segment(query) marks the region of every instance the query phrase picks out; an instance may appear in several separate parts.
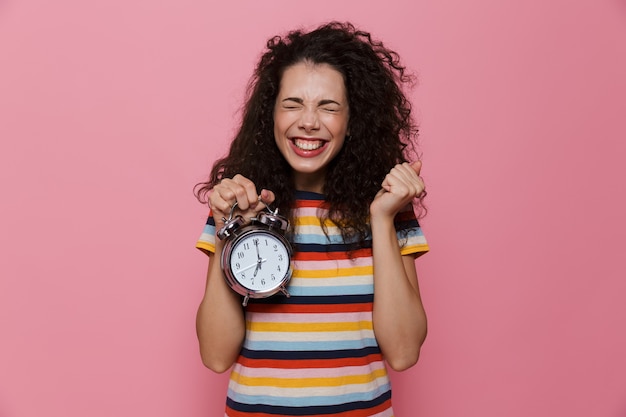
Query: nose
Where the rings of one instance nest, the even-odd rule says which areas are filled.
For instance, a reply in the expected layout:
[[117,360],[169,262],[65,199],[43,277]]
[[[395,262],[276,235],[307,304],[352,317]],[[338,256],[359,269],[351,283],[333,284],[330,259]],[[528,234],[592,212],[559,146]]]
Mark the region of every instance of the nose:
[[299,120],[299,127],[303,129],[307,132],[313,131],[319,129],[319,121],[318,116],[316,111],[312,109],[303,109],[301,116]]

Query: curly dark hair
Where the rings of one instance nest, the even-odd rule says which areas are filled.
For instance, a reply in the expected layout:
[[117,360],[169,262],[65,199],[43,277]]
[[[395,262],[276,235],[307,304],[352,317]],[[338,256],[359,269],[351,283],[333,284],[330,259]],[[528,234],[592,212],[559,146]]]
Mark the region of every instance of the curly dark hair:
[[[252,180],[259,189],[271,189],[276,195],[275,205],[282,214],[289,213],[295,199],[295,190],[290,167],[275,144],[273,113],[282,75],[287,68],[298,63],[328,64],[343,74],[350,112],[348,127],[350,134],[339,153],[327,167],[324,190],[326,200],[329,205],[329,218],[339,226],[345,239],[356,237],[361,242],[369,235],[369,206],[378,191],[385,176],[396,164],[409,160],[415,153],[414,141],[418,132],[417,126],[411,116],[411,105],[401,88],[405,85],[412,85],[413,77],[407,73],[397,53],[385,47],[381,41],[374,40],[370,33],[358,30],[350,23],[331,22],[309,32],[294,30],[283,37],[277,36],[267,40],[267,49],[261,57],[248,86],[247,99],[243,108],[242,123],[231,145],[227,156],[214,162],[208,181],[196,185],[195,194],[200,201],[207,202],[208,192],[223,179],[240,174]],[[415,204],[421,214],[423,195]]]

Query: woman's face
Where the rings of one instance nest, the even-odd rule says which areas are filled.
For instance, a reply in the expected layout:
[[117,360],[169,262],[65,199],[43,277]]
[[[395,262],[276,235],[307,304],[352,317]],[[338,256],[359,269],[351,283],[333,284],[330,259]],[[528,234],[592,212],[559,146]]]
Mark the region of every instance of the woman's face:
[[342,74],[327,64],[316,64],[301,62],[289,67],[284,71],[274,109],[274,136],[278,148],[293,170],[296,189],[307,191],[322,192],[327,165],[339,152],[343,146],[348,129],[349,111],[346,89]]

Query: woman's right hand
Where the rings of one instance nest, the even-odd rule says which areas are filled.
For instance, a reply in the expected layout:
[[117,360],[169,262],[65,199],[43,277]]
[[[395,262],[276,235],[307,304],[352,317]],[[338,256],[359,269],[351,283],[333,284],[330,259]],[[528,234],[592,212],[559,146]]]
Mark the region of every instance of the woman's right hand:
[[[216,252],[209,255],[210,257],[205,294],[198,310],[196,326],[202,359],[205,365],[216,372],[223,372],[229,369],[235,361],[240,351],[245,335],[245,321],[240,296],[227,285],[220,267],[219,257],[223,246],[223,241],[216,238]],[[232,205],[238,203],[234,215],[242,215],[246,220],[254,217],[268,204],[272,204],[275,198],[274,193],[268,190],[261,190],[261,202],[254,183],[241,175],[237,175],[232,178],[226,178],[213,188],[209,197],[209,203],[218,231],[224,226],[224,218],[229,219]]]
[[257,192],[255,184],[247,178],[238,174],[231,178],[223,178],[220,183],[214,187],[209,197],[209,205],[212,211],[217,230],[221,229],[224,224],[224,220],[229,218],[232,206],[237,202],[237,206],[234,215],[238,214],[249,220],[254,217],[268,205],[275,201],[275,196],[273,192],[265,189],[261,190],[260,196]]

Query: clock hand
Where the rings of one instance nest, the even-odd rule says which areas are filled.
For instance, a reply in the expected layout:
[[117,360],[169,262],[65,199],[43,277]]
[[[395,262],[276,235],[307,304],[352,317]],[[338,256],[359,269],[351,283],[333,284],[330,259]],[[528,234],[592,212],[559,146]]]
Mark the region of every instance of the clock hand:
[[259,245],[259,241],[257,240],[255,240],[254,243],[256,247],[257,258],[260,262],[261,256],[260,258]]
[[254,264],[250,265],[238,270],[236,273],[238,274],[254,267],[258,265],[258,261]]
[[257,272],[261,269],[262,269],[262,263],[267,261],[267,259],[265,259],[259,258],[257,262],[255,271],[254,272],[253,276],[256,277]]
[[258,239],[255,239],[254,242],[255,248],[256,246],[257,260],[256,267],[254,272],[253,277],[257,277],[256,276],[260,268],[260,259],[261,261],[259,250],[259,243]]

